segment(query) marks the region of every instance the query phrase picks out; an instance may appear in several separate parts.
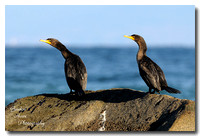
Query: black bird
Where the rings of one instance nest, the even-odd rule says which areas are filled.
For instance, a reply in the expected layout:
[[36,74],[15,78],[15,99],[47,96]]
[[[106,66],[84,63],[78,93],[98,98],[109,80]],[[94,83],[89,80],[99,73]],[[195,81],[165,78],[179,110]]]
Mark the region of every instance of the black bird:
[[[146,55],[147,47],[145,41],[141,36],[134,34],[130,36],[125,35],[124,37],[125,37],[129,38],[133,40],[138,44],[139,48],[137,55],[137,61],[139,69],[139,72],[142,78],[145,82],[149,88],[149,93],[154,93],[155,93],[155,91],[159,93],[159,91],[164,90],[165,90],[170,93],[181,93],[179,90],[169,87],[165,78],[165,76],[161,68]],[[151,91],[153,89],[155,90],[152,92]]]
[[70,89],[70,95],[72,92],[72,90],[74,90],[76,95],[81,96],[85,94],[84,91],[86,89],[87,81],[87,73],[86,68],[83,62],[79,56],[71,52],[60,42],[56,39],[52,38],[48,38],[47,40],[39,40],[46,43],[47,43],[56,48],[60,51],[63,56],[65,60],[64,68],[65,70],[65,74],[68,85]]

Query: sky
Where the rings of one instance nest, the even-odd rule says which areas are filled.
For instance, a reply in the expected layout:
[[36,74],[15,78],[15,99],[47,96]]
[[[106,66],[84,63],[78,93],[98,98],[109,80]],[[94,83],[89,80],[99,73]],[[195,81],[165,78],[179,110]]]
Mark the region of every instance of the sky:
[[195,6],[182,5],[178,6],[154,6],[122,5],[102,5],[104,6],[96,5],[97,6],[70,5],[6,5],[5,10],[5,40],[6,46],[34,46],[41,45],[40,39],[55,38],[57,39],[66,45],[73,46],[95,46],[99,45],[112,46],[123,46],[128,45],[133,41],[122,36],[127,35],[138,34],[145,38],[146,43],[152,46],[188,46],[195,47]]

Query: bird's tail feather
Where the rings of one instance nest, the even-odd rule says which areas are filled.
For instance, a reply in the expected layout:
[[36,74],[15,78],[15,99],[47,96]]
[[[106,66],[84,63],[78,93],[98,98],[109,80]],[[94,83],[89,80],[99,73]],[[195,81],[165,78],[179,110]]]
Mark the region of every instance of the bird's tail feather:
[[170,87],[166,87],[163,89],[170,93],[182,93],[178,90]]

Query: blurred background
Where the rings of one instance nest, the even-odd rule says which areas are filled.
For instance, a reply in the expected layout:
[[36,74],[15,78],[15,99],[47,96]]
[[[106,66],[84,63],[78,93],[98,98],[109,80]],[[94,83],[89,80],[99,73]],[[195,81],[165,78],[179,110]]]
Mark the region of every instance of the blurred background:
[[[115,88],[129,88],[137,90],[141,90],[147,92],[148,88],[140,76],[137,65],[136,58],[138,47],[134,41],[123,37],[125,35],[139,34],[145,39],[148,49],[146,54],[163,69],[169,86],[180,90],[182,94],[169,94],[170,95],[178,98],[195,100],[195,6],[100,6],[71,6],[67,5],[59,6],[12,6],[10,5],[6,7],[5,29],[6,33],[5,46],[5,72],[6,82],[5,91],[6,105],[18,98],[45,93],[68,93],[69,89],[65,79],[64,68],[64,59],[59,51],[47,44],[39,42],[40,39],[55,38],[62,42],[69,50],[81,57],[86,66],[88,74],[88,79],[87,90],[93,90]],[[167,91],[162,91],[162,94],[168,94]]]

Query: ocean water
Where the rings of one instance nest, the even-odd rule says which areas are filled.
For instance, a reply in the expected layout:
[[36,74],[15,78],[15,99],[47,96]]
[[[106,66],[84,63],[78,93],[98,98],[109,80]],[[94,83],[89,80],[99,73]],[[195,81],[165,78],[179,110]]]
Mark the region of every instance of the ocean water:
[[[64,71],[64,59],[59,51],[53,47],[49,48],[35,47],[30,48],[20,47],[16,48],[12,47],[5,47],[5,91],[6,105],[12,102],[16,99],[29,96],[45,93],[57,93],[64,94],[70,92],[66,81]],[[86,66],[88,74],[88,79],[87,90],[94,90],[114,88],[130,88],[147,92],[148,88],[140,76],[136,60],[136,55],[138,48],[134,47],[112,48],[96,47],[92,48],[75,47],[68,49],[81,57]],[[173,48],[148,48],[147,55],[160,66],[164,72],[169,86],[177,89],[181,91],[181,94],[170,94],[163,90],[160,94],[167,94],[178,98],[185,99],[195,100],[195,48],[185,48],[181,47]]]

